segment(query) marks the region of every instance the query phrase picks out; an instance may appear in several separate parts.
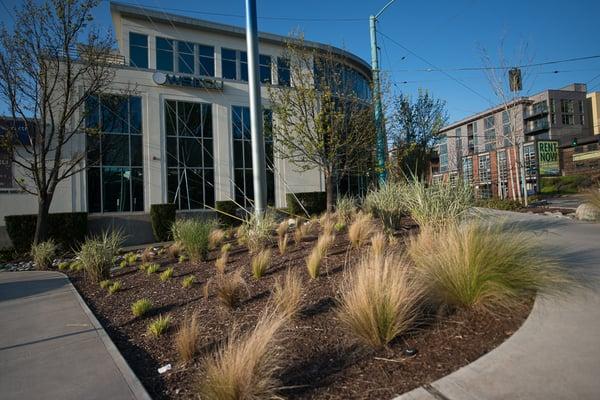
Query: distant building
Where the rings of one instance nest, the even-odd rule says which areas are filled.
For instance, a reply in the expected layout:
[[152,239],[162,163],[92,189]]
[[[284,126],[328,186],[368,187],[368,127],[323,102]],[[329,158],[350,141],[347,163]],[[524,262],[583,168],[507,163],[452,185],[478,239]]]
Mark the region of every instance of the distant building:
[[[574,83],[558,90],[550,89],[528,97],[517,98],[510,103],[497,106],[471,116],[447,126],[441,131],[442,138],[437,147],[439,166],[432,176],[434,180],[449,180],[462,179],[472,184],[477,195],[484,198],[495,196],[512,199],[518,185],[517,162],[520,156],[515,143],[522,143],[527,193],[537,193],[540,176],[562,175],[566,172],[560,154],[563,149],[571,147],[577,143],[591,143],[595,140],[593,127],[594,115],[598,118],[598,93],[586,94],[586,85]],[[576,173],[577,167],[568,168],[569,173]]]

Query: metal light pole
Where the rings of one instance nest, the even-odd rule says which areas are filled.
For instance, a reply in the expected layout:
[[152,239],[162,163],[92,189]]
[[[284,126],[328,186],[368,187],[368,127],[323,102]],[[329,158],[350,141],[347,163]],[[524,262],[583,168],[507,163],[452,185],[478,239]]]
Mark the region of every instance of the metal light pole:
[[387,177],[386,168],[386,156],[387,138],[385,130],[385,125],[383,121],[383,115],[381,95],[380,75],[378,56],[377,37],[376,28],[377,18],[396,0],[390,0],[376,15],[371,15],[369,19],[370,23],[371,53],[371,59],[373,86],[374,114],[376,133],[376,152],[378,171],[379,183],[385,183]]
[[258,219],[262,218],[266,209],[266,182],[265,147],[263,133],[263,122],[261,102],[261,96],[259,76],[257,23],[256,4],[256,0],[246,0],[246,27],[249,97],[251,124],[251,141],[254,195],[255,214]]

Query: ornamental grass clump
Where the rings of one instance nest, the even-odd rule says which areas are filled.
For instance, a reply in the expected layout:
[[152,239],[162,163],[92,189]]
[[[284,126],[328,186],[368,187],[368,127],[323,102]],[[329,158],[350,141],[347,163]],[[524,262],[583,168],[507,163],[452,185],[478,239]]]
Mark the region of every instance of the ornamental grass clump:
[[164,282],[172,278],[174,272],[174,268],[172,267],[170,267],[166,269],[161,273],[160,272],[159,279],[163,282]]
[[346,223],[350,222],[354,216],[356,212],[357,207],[357,203],[356,198],[349,196],[341,196],[337,198],[335,208],[336,212],[337,222],[341,222]]
[[238,327],[233,328],[225,344],[212,355],[206,358],[204,362],[203,373],[200,377],[197,388],[199,397],[205,400],[255,400],[276,398],[277,389],[280,385],[276,377],[281,360],[281,355],[279,343],[281,331],[287,320],[282,314],[267,311],[262,314],[254,329],[247,333],[242,333]]
[[30,253],[37,269],[40,270],[47,270],[52,266],[52,262],[55,256],[56,252],[56,246],[53,240],[51,238],[50,240],[36,244],[32,245]]
[[209,235],[209,247],[211,250],[217,248],[222,243],[225,238],[226,234],[224,230],[219,228],[215,228],[217,229],[213,229]]
[[150,247],[148,247],[143,250],[140,257],[142,262],[147,263],[153,260],[155,255],[155,254],[152,248]]
[[402,183],[386,182],[376,189],[369,192],[366,196],[364,202],[364,206],[367,211],[372,214],[381,221],[386,230],[394,230],[400,228],[402,216],[406,215],[406,210],[404,194],[405,187]]
[[404,204],[411,218],[423,229],[439,229],[451,224],[457,223],[474,204],[473,194],[470,185],[459,180],[452,184],[445,182],[432,183],[429,187],[426,183],[414,178],[404,186],[403,191]]
[[178,259],[182,252],[182,245],[178,242],[176,242],[172,244],[167,248],[167,253],[170,259]]
[[285,274],[283,278],[278,277],[275,282],[272,293],[272,300],[277,311],[290,318],[292,318],[299,312],[302,295],[302,281],[300,276],[296,270],[289,269]]
[[99,282],[99,285],[101,289],[107,289],[112,283],[113,282],[107,279]]
[[230,309],[236,308],[240,304],[244,297],[248,292],[246,281],[242,278],[242,270],[239,269],[234,272],[226,274],[224,273],[218,273],[206,284],[205,291],[205,297],[207,297],[210,287],[214,286],[215,291],[219,302],[227,308]]
[[308,273],[311,279],[317,279],[320,274],[323,258],[326,256],[327,252],[335,240],[335,236],[333,235],[322,234],[319,238],[315,246],[309,255],[306,260],[306,264]]
[[156,337],[160,336],[166,332],[170,326],[171,318],[168,314],[167,316],[160,315],[148,324],[147,333],[152,336]]
[[142,299],[138,300],[131,305],[131,310],[133,315],[137,317],[141,317],[147,313],[152,307],[152,302],[148,299],[143,298],[145,299]]
[[195,280],[195,276],[191,275],[190,275],[182,279],[182,287],[187,289],[188,288],[189,288],[194,284]]
[[275,224],[274,216],[270,213],[266,213],[262,218],[257,218],[254,214],[250,215],[238,229],[238,238],[248,249],[251,254],[256,254],[272,243],[272,231]]
[[287,246],[289,241],[288,234],[286,234],[281,237],[278,238],[278,243],[277,241],[278,249],[280,254],[283,255],[285,254],[287,250]]
[[195,312],[190,315],[185,317],[178,329],[174,339],[174,344],[181,360],[185,362],[191,361],[197,353],[200,339],[200,326],[198,322],[198,313]]
[[99,236],[88,239],[83,243],[80,250],[77,254],[83,268],[86,278],[94,282],[98,282],[110,278],[110,272],[113,262],[124,239],[123,235],[118,231],[114,231],[110,233],[106,232]]
[[156,263],[151,263],[153,264],[146,264],[145,272],[149,275],[156,273],[157,273],[160,267],[160,265]]
[[542,294],[558,293],[573,285],[573,280],[556,260],[544,253],[533,235],[505,225],[498,221],[485,221],[476,219],[465,223],[448,225],[437,231],[427,230],[408,241],[407,251],[413,262],[418,278],[428,288],[429,297],[441,304],[453,307],[491,311],[511,308],[517,305],[526,297],[535,293]]
[[410,328],[417,317],[423,292],[420,285],[411,275],[407,262],[395,253],[385,255],[375,256],[371,255],[365,256],[345,278],[341,286],[339,304],[337,315],[339,319],[359,340],[375,348],[380,348],[385,346],[396,337]]
[[114,282],[108,286],[108,293],[111,295],[116,293],[122,289],[122,282],[120,281],[116,281]]
[[371,236],[377,230],[370,215],[365,213],[358,213],[355,218],[354,222],[350,226],[348,230],[348,237],[351,243],[351,246],[355,248],[359,248],[368,241]]
[[252,272],[254,279],[260,279],[266,272],[270,266],[271,262],[271,249],[264,249],[252,257],[251,264]]
[[178,241],[181,242],[190,258],[191,261],[195,263],[202,261],[206,261],[210,247],[210,235],[216,225],[215,221],[211,220],[186,219],[177,221],[174,225],[176,226],[174,232],[177,232]]
[[385,252],[387,245],[387,236],[382,232],[375,234],[371,239],[371,254],[376,257],[383,256]]

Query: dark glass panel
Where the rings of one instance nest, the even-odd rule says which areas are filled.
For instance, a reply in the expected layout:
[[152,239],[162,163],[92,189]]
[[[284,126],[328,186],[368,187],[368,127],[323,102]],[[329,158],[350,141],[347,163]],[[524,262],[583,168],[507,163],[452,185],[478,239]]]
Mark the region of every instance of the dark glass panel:
[[278,84],[284,86],[290,86],[291,79],[290,78],[290,64],[289,59],[281,57],[277,59],[278,68],[277,66],[278,80]]
[[236,62],[234,61],[224,60],[223,58],[222,63],[222,72],[223,78],[228,79],[233,79],[233,80],[237,79],[236,68]]
[[240,80],[243,81],[248,81],[248,70],[247,57],[247,53],[243,51],[240,51]]
[[100,137],[97,135],[86,135],[86,146],[87,166],[99,166],[101,160],[100,156],[101,152],[100,142]]
[[167,166],[170,167],[176,167],[177,165],[177,138],[175,137],[168,137],[166,141],[167,141],[167,146],[166,150],[167,154],[166,153],[167,159]]
[[97,129],[99,126],[99,105],[97,96],[90,96],[86,99],[85,108],[86,116],[85,120],[86,128]]
[[174,57],[173,46],[173,40],[157,37],[156,40],[156,67],[158,70],[169,71],[173,71],[173,61]]
[[143,168],[134,168],[130,171],[132,171],[132,211],[144,211],[144,197],[143,174]]
[[234,172],[235,194],[235,199],[238,204],[245,205],[244,196],[245,185],[244,178],[244,170],[240,169],[236,169]]
[[177,135],[176,107],[176,101],[166,101],[165,104],[166,131],[167,136],[173,136]]
[[274,173],[271,171],[267,170],[266,176],[267,190],[267,204],[271,206],[274,206],[275,202],[275,198],[274,179]]
[[131,173],[129,169],[123,168],[116,168],[104,167],[102,176],[103,184],[103,212],[117,212],[130,211],[130,187]]
[[204,192],[205,196],[205,203],[207,206],[214,207],[215,202],[214,183],[214,171],[211,169],[204,169],[204,180],[205,188]]
[[204,208],[204,180],[203,175],[201,169],[187,169],[187,180],[189,191],[189,201],[190,199],[189,209],[199,209]]
[[245,178],[245,192],[246,202],[245,204],[249,205],[251,200],[252,202],[254,199],[253,176],[253,175],[252,170],[245,170],[244,174]]
[[213,154],[213,140],[211,139],[203,139],[203,156],[204,168],[213,168],[214,163]]
[[127,97],[121,96],[112,96],[109,95],[101,97],[101,129],[103,132],[118,133],[129,133],[129,111],[128,113],[129,106]]
[[130,31],[129,36],[130,45],[145,47],[147,47],[147,35],[131,32]]
[[129,120],[130,122],[130,134],[142,134],[142,104],[141,97],[133,96],[129,98],[130,108]]
[[139,167],[143,166],[143,156],[142,135],[130,135],[131,157],[131,166],[139,166]]
[[193,54],[179,53],[178,58],[178,72],[183,73],[190,74],[194,74],[194,56]]
[[148,68],[148,49],[147,36],[138,33],[130,32],[129,35],[130,64],[130,66],[141,68]]
[[212,127],[212,108],[211,104],[202,104],[202,120],[203,124],[202,131],[202,137],[209,138],[213,136]]
[[179,169],[179,191],[180,205],[180,209],[190,209],[188,200],[189,200],[188,192],[188,188],[187,184],[189,176],[189,172],[183,169]]
[[180,167],[202,167],[202,152],[201,139],[188,138],[179,138],[179,157]]
[[234,168],[243,168],[243,142],[239,140],[234,140],[233,144],[234,146]]
[[180,102],[178,104],[178,110],[179,136],[193,136],[200,137],[202,129],[200,103]]
[[104,134],[102,137],[102,164],[105,166],[129,166],[129,139],[128,135],[108,134]]
[[242,139],[243,126],[242,121],[243,116],[242,114],[243,112],[242,107],[232,106],[232,134],[234,139]]
[[[168,201],[169,203],[173,203],[176,195],[178,183],[178,173],[176,168],[169,168],[167,171],[167,179]],[[179,202],[177,201],[178,209],[179,207]]]
[[251,125],[250,116],[250,111],[248,107],[241,107],[242,109],[243,134],[243,138],[250,140],[251,138],[251,128],[250,123]]
[[88,208],[88,213],[101,212],[101,189],[100,172],[100,168],[89,168],[87,171],[87,186]]
[[249,141],[244,141],[244,164],[245,168],[247,168],[251,169],[252,167],[252,155],[251,142]]

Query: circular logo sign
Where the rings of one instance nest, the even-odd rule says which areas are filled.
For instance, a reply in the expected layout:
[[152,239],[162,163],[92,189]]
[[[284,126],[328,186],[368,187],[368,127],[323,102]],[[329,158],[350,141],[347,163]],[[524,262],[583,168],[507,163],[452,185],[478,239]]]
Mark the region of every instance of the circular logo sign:
[[152,77],[154,82],[159,85],[163,85],[166,81],[167,77],[166,74],[165,74],[161,72],[154,72],[153,77]]

